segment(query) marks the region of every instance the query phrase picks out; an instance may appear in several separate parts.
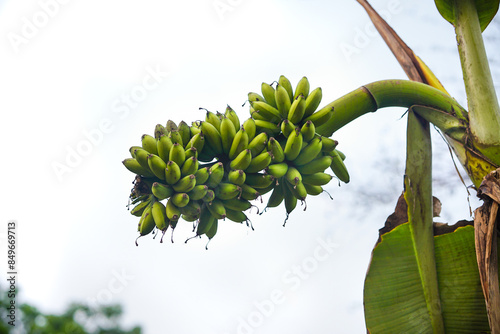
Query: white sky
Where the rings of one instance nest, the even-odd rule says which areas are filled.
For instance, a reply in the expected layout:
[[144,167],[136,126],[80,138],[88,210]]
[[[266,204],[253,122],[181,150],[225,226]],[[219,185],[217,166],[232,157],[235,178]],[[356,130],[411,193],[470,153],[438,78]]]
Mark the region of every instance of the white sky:
[[[2,119],[0,135],[4,143],[1,227],[14,218],[18,224],[18,286],[22,291],[21,298],[48,312],[60,312],[69,302],[94,300],[124,303],[126,325],[141,324],[146,333],[333,333],[365,333],[362,302],[363,282],[372,248],[387,216],[392,212],[402,186],[406,120],[398,119],[406,110],[395,108],[383,110],[352,123],[335,134],[351,174],[351,183],[339,187],[333,181],[327,188],[334,200],[325,195],[310,199],[306,213],[297,208],[283,229],[284,207],[277,208],[262,215],[250,214],[255,231],[231,222],[222,222],[207,252],[204,240],[183,241],[192,234],[190,223],[180,224],[174,236],[175,244],[148,237],[139,239],[139,247],[135,246],[137,220],[125,208],[133,176],[121,164],[131,145],[139,145],[142,133],[152,134],[155,125],[169,120],[191,122],[204,116],[198,107],[222,111],[229,103],[244,120],[248,117],[247,108],[241,107],[249,91],[259,91],[261,82],[271,83],[284,73],[294,84],[305,74],[313,87],[322,86],[325,104],[364,84],[382,79],[407,78],[379,36],[375,35],[365,11],[354,1],[235,1],[105,1],[0,1],[0,82]],[[432,1],[372,0],[373,7],[388,14],[388,21],[416,53],[427,63],[461,104],[466,105],[452,26],[439,17]],[[436,175],[448,177],[453,187],[434,187],[443,204],[442,221],[451,223],[468,216],[466,193],[455,173],[443,142],[434,132],[438,155]],[[69,158],[71,171],[58,176],[53,167],[54,163],[66,164]],[[88,148],[88,154],[74,161],[69,152]],[[318,253],[321,241],[334,245],[330,253]],[[129,108],[124,103],[124,96],[145,93],[137,96]],[[6,272],[6,255],[0,258],[1,276]],[[226,11],[216,11],[215,4],[228,6]],[[341,49],[349,47],[355,52],[347,56]],[[256,326],[242,329],[241,320]],[[6,226],[0,233],[4,244]],[[88,146],[88,134],[95,141]]]

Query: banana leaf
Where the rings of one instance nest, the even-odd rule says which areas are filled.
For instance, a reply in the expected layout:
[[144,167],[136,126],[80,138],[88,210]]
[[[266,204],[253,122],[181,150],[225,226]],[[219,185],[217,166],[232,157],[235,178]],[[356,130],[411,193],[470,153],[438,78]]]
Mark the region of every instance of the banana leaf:
[[[372,260],[365,280],[364,299],[366,326],[370,333],[433,333],[431,320],[425,298],[408,222],[381,236],[381,241],[373,250]],[[474,243],[474,226],[465,226],[457,229],[453,232],[434,237],[435,255],[442,314],[446,333],[486,333],[490,331],[484,298],[481,286]]]
[[[474,3],[477,11],[481,29],[481,31],[484,31],[496,14],[498,10],[500,1],[498,0],[490,0],[486,1],[482,0],[475,0]],[[456,0],[435,0],[435,4],[438,10],[442,17],[455,26],[456,15],[455,14],[456,6],[455,4]]]

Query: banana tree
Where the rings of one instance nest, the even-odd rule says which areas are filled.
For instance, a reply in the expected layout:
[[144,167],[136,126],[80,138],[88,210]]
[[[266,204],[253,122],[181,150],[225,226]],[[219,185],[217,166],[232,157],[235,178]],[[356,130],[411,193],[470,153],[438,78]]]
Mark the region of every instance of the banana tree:
[[[250,202],[270,192],[266,208],[276,207],[284,202],[287,216],[307,197],[319,195],[332,176],[323,172],[329,167],[340,181],[349,182],[349,175],[343,162],[343,155],[332,138],[336,131],[366,114],[388,107],[407,108],[407,151],[403,193],[399,200],[394,214],[389,217],[374,250],[365,282],[364,297],[366,327],[370,333],[474,333],[485,332],[500,333],[500,295],[499,291],[496,224],[500,191],[500,110],[493,86],[481,35],[498,11],[499,1],[482,2],[471,0],[436,0],[436,6],[443,17],[455,26],[468,101],[467,109],[451,97],[426,65],[398,36],[365,0],[357,0],[365,9],[408,76],[410,80],[385,80],[367,84],[318,109],[322,96],[321,88],[311,90],[307,78],[302,78],[294,89],[285,75],[272,84],[262,83],[261,93],[248,93],[250,118],[242,122],[229,105],[224,114],[207,111],[204,121],[157,124],[154,135],[142,135],[141,146],[130,147],[131,157],[122,162],[136,177],[130,196],[133,215],[139,217],[138,231],[140,237],[158,231],[164,235],[168,228],[173,232],[181,218],[193,223],[194,238],[205,236],[211,241],[217,233],[219,219],[227,219],[241,223],[250,221],[244,212],[254,206]],[[433,224],[435,208],[431,182],[432,170],[430,130],[431,124],[439,130],[465,170],[485,204],[475,211],[474,222],[462,221],[453,226]]]
[[[399,202],[395,214],[404,218],[386,227],[380,241],[374,249],[370,266],[366,277],[364,296],[366,325],[369,333],[457,333],[500,332],[500,296],[499,291],[496,224],[499,199],[500,133],[500,110],[495,92],[481,35],[498,11],[499,1],[484,2],[471,0],[451,1],[435,1],[438,10],[455,28],[468,101],[467,111],[451,98],[430,70],[397,35],[365,0],[357,0],[364,8],[411,81],[384,81],[368,84],[342,97],[330,105],[337,111],[330,120],[317,130],[326,137],[364,114],[390,106],[408,107],[406,168],[404,178],[404,201]],[[462,223],[448,229],[433,225],[433,212],[430,123],[437,127],[458,158],[485,204],[475,211],[474,227]]]

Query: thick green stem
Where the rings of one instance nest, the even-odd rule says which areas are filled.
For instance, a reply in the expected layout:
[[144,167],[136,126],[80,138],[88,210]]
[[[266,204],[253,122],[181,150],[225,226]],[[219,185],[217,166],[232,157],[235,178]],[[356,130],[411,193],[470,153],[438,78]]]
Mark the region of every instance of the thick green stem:
[[405,199],[408,205],[408,218],[418,267],[428,311],[434,333],[445,333],[442,315],[434,250],[433,219],[432,178],[432,149],[429,123],[417,115],[410,109],[408,115],[407,140],[407,155],[405,177]]
[[500,146],[500,109],[495,91],[491,74],[482,37],[480,24],[474,0],[460,0],[454,2],[455,8],[455,27],[464,80],[468,101],[471,134],[475,145],[482,151],[486,148],[493,146]]
[[367,113],[376,111],[380,108],[389,107],[404,107],[408,108],[414,105],[426,106],[443,111],[460,119],[466,121],[467,119],[467,113],[455,100],[448,95],[437,89],[425,84],[413,81],[405,80],[384,80],[371,83],[361,87],[347,94],[327,105],[325,108],[334,108],[333,115],[330,120],[323,125],[316,128],[318,133],[325,136],[330,136],[336,131],[357,118]]

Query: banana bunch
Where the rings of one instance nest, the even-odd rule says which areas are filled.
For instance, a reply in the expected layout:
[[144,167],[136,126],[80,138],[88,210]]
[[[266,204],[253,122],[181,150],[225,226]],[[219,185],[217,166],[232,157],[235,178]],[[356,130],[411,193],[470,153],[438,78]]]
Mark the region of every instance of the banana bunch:
[[196,225],[194,238],[206,235],[210,241],[216,235],[219,221],[227,219],[239,223],[250,223],[245,211],[253,207],[251,202],[270,192],[266,208],[276,207],[284,202],[288,217],[299,201],[304,202],[307,195],[319,195],[333,176],[324,171],[329,167],[340,181],[349,182],[349,175],[343,162],[345,155],[336,149],[337,144],[335,140],[318,135],[315,130],[316,126],[327,121],[332,115],[333,109],[327,106],[316,111],[322,99],[321,87],[311,91],[306,76],[301,79],[294,90],[289,80],[282,75],[275,88],[262,82],[262,94],[248,93],[251,117],[242,123],[234,110],[228,105],[224,113],[206,111],[204,119],[188,124],[182,120],[178,125],[170,119],[165,126],[157,124],[152,135],[144,134],[141,138],[141,145],[129,148],[131,157],[123,160],[124,166],[136,176],[130,196],[131,213],[139,218],[138,229],[140,237],[157,230],[163,233],[162,238],[169,227],[174,230],[181,218]]

